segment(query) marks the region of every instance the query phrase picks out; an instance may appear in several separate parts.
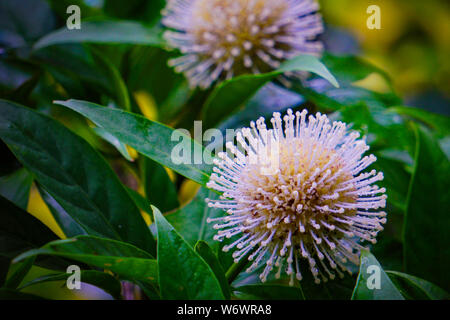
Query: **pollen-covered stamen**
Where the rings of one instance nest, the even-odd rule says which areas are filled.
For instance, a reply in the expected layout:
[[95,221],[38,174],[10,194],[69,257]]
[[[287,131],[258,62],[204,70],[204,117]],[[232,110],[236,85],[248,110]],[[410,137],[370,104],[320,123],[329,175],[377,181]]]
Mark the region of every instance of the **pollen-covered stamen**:
[[[171,60],[170,65],[174,67],[177,72],[183,72],[189,79],[192,86],[208,87],[215,81],[246,73],[257,73],[266,72],[279,68],[282,62],[301,54],[321,55],[323,45],[315,39],[324,30],[321,18],[317,11],[319,7],[315,0],[169,0],[166,8],[163,12],[163,24],[171,29],[164,34],[169,45],[180,50],[185,56]],[[305,74],[292,71],[291,76],[301,77]]]
[[273,129],[268,129],[262,119],[250,123],[250,128],[244,128],[237,139],[238,147],[228,142],[227,147],[234,159],[226,153],[221,153],[214,163],[215,167],[208,186],[224,193],[219,200],[207,200],[209,206],[224,209],[229,215],[220,218],[208,219],[219,232],[214,238],[219,241],[239,235],[237,240],[223,247],[224,251],[236,249],[232,256],[236,262],[248,255],[252,263],[246,270],[250,272],[266,263],[260,277],[263,282],[274,269],[277,277],[285,272],[289,277],[291,285],[295,279],[302,280],[302,268],[308,268],[317,283],[343,276],[343,272],[351,273],[346,264],[351,263],[357,264],[359,253],[363,248],[358,242],[363,241],[375,243],[377,234],[383,229],[386,213],[375,210],[385,206],[386,200],[385,189],[372,184],[382,179],[383,175],[373,170],[367,173],[359,173],[376,159],[372,156],[362,157],[368,147],[363,140],[358,140],[359,134],[347,131],[346,125],[341,122],[329,123],[327,116],[319,114],[307,117],[307,111],[294,113],[290,109],[283,118],[276,112],[271,120]]

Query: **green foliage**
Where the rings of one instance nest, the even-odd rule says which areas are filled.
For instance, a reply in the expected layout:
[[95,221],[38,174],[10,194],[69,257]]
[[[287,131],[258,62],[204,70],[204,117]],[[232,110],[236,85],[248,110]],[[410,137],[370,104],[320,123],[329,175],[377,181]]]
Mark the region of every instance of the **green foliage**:
[[132,280],[140,280],[149,282],[153,282],[157,281],[158,277],[156,260],[148,253],[132,245],[123,242],[92,236],[78,236],[69,239],[50,242],[38,249],[29,250],[15,258],[14,262],[19,262],[31,257],[39,255],[46,255],[63,257],[94,266],[103,269],[110,270],[118,275],[123,279]]
[[34,46],[34,50],[57,44],[76,43],[86,42],[87,43],[109,43],[116,44],[120,43],[129,44],[142,44],[152,46],[158,46],[162,45],[160,33],[160,29],[156,27],[151,29],[139,23],[126,21],[117,22],[107,21],[90,21],[83,23],[83,29],[75,33],[65,27],[59,30],[53,32],[40,39]]
[[205,199],[214,199],[218,197],[214,192],[205,188],[201,188],[192,201],[175,211],[171,212],[166,215],[167,219],[189,244],[193,246],[200,240],[204,240],[211,246],[217,246],[217,242],[212,240],[215,232],[207,222],[207,218],[213,218],[223,216],[223,211],[208,206]]
[[433,284],[425,280],[403,273],[395,271],[385,271],[405,298],[412,299],[418,299],[423,300],[427,299],[436,300],[449,300],[449,294],[440,288]]
[[194,150],[193,159],[197,157],[202,159],[204,152],[204,148],[185,134],[177,134],[177,141],[172,140],[173,129],[154,121],[149,120],[139,115],[129,113],[119,110],[103,107],[89,102],[73,100],[67,101],[57,101],[56,103],[62,105],[80,113],[104,129],[135,149],[139,152],[153,160],[172,169],[194,181],[205,185],[209,179],[209,174],[212,170],[211,166],[204,164],[195,165],[193,160],[189,157],[189,163],[174,163],[171,159],[171,154],[179,142],[179,138],[187,142],[187,147]]
[[270,81],[286,72],[295,71],[308,71],[316,74],[322,77],[331,83],[334,87],[339,87],[338,83],[334,77],[322,63],[317,58],[307,55],[296,57],[282,64],[278,70],[270,73],[258,75],[245,75],[225,81],[216,87],[206,102],[203,110],[205,126],[208,128],[212,127],[220,122],[220,120],[231,114],[245,103],[264,85]]
[[407,272],[423,278],[440,285],[448,291],[450,288],[450,280],[447,267],[450,263],[450,238],[448,227],[450,220],[448,209],[450,205],[450,163],[431,134],[417,126],[415,130],[417,139],[416,146],[415,165],[407,199],[406,215],[403,232],[404,244],[404,267]]
[[92,234],[105,236],[110,238],[127,240],[150,252],[155,253],[155,244],[135,204],[104,159],[83,140],[55,121],[29,109],[6,101],[0,101],[3,112],[0,116],[0,136],[26,167],[35,175],[36,179],[55,199],[80,226]]
[[[371,253],[367,251],[362,251],[360,260],[360,270],[356,285],[353,292],[352,299],[357,300],[403,300],[404,298],[392,282],[379,263]],[[370,287],[371,275],[376,276],[377,271],[380,275],[380,279],[378,287]],[[374,267],[378,268],[370,270],[369,267]]]
[[223,299],[224,296],[219,282],[210,266],[205,261],[175,230],[160,213],[159,210],[153,207],[154,215],[158,233],[158,266],[159,282],[162,298],[167,299]]
[[1,195],[17,205],[21,208],[26,210],[27,205],[31,186],[33,181],[33,178],[27,170],[22,168],[11,174],[7,176],[0,178],[0,193]]
[[[80,277],[84,282],[101,288],[106,292],[110,294],[113,298],[120,299],[122,298],[121,293],[121,286],[119,281],[111,275],[107,273],[94,270],[85,270],[81,272]],[[35,285],[47,282],[66,280],[72,274],[64,273],[60,273],[56,274],[52,274],[40,277],[33,280],[29,282],[23,284],[19,289],[24,289],[29,287]]]
[[170,211],[179,207],[177,196],[177,191],[168,174],[164,167],[157,163],[147,158],[142,158],[141,171],[143,185],[146,197],[150,203],[154,205],[164,212]]
[[225,276],[225,272],[221,264],[216,255],[206,242],[201,240],[196,243],[194,248],[197,253],[203,258],[210,267],[214,273],[221,287],[223,295],[226,299],[230,299],[231,296],[230,287],[227,280]]
[[[102,289],[116,299],[121,299],[125,283],[137,286],[147,299],[270,299],[293,300],[322,299],[449,299],[450,279],[447,272],[450,261],[449,215],[450,165],[449,159],[450,117],[428,110],[445,110],[445,104],[439,108],[406,106],[395,85],[401,76],[387,72],[356,55],[336,55],[327,51],[320,59],[306,55],[297,56],[270,73],[241,75],[221,82],[206,90],[189,88],[186,79],[167,64],[178,52],[168,50],[162,36],[161,9],[166,5],[164,0],[105,1],[103,6],[94,7],[82,1],[50,0],[2,0],[0,4],[0,142],[5,154],[0,181],[0,299],[40,299],[24,290],[45,283],[68,280],[66,268],[73,263],[81,267],[81,280]],[[378,184],[386,188],[388,221],[376,244],[361,253],[361,262],[353,275],[318,285],[304,267],[304,279],[290,288],[288,279],[271,277],[262,285],[256,272],[245,273],[248,262],[244,259],[234,265],[231,253],[221,249],[233,239],[217,242],[213,238],[217,231],[207,219],[226,215],[222,210],[207,206],[206,199],[218,199],[220,195],[206,187],[214,166],[197,160],[216,156],[207,142],[192,138],[194,120],[202,120],[203,128],[239,129],[260,117],[269,118],[273,112],[283,112],[288,108],[327,113],[330,119],[344,121],[364,136],[378,160],[369,168],[384,172],[384,180]],[[82,30],[68,30],[65,25],[67,5],[78,4],[82,11]],[[279,77],[288,71],[308,71],[308,78],[283,87]],[[380,268],[381,289],[369,289],[370,265]],[[183,162],[174,162],[172,155],[182,144],[189,152]],[[51,270],[49,274],[29,279],[36,265]],[[374,77],[380,91],[363,84]],[[221,146],[226,141],[212,141],[212,145]],[[52,220],[60,230],[50,226]]]

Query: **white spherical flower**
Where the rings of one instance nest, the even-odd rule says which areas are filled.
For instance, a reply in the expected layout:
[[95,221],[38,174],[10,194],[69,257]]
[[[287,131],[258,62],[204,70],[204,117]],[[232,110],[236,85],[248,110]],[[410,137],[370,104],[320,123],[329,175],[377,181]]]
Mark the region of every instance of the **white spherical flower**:
[[[218,79],[228,79],[239,74],[267,72],[278,68],[283,61],[302,54],[320,55],[323,45],[315,39],[323,30],[321,16],[317,14],[318,6],[316,0],[169,0],[164,12],[163,24],[172,30],[164,33],[169,46],[180,49],[183,55],[168,62],[178,72],[183,72],[190,81],[191,86],[206,88]],[[301,76],[301,73],[294,73],[289,76]]]
[[294,277],[301,281],[304,269],[309,268],[317,283],[340,276],[347,272],[351,273],[348,263],[359,264],[359,255],[362,248],[360,242],[366,241],[374,243],[378,232],[383,229],[386,213],[378,210],[385,207],[386,201],[385,189],[373,184],[383,179],[383,174],[375,171],[360,173],[376,160],[374,155],[362,156],[369,149],[364,140],[359,139],[359,133],[348,131],[343,122],[330,122],[326,115],[307,116],[307,110],[293,114],[289,109],[283,123],[280,113],[274,113],[271,122],[274,129],[267,129],[263,117],[237,134],[237,146],[229,142],[227,146],[229,153],[219,153],[208,187],[224,193],[219,200],[207,200],[209,206],[225,210],[230,215],[208,220],[218,222],[213,227],[220,230],[214,239],[221,241],[226,238],[238,237],[235,241],[223,247],[224,251],[234,249],[233,257],[236,263],[249,254],[248,259],[253,262],[247,271],[252,271],[265,263],[265,267],[259,277],[264,282],[273,268],[277,269],[275,277],[279,277],[283,271],[290,276],[290,285],[294,284]]

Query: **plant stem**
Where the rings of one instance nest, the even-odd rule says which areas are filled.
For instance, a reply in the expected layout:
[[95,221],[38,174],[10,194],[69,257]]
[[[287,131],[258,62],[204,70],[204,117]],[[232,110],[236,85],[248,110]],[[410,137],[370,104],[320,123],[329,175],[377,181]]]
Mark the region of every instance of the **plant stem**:
[[243,257],[242,257],[238,263],[233,263],[228,270],[227,270],[225,275],[228,282],[230,284],[234,281],[243,269],[244,269],[248,262],[248,257],[254,252],[256,248],[255,248],[251,250]]

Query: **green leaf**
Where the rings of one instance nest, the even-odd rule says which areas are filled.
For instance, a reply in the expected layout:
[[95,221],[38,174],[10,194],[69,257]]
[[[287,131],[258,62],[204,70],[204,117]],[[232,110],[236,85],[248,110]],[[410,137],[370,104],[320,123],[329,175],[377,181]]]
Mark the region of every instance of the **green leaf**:
[[422,109],[411,107],[402,106],[393,107],[388,109],[389,112],[393,112],[404,115],[409,116],[417,120],[421,121],[437,131],[443,135],[450,135],[450,117],[426,111]]
[[124,73],[126,76],[126,82],[130,92],[143,94],[144,93],[149,95],[149,99],[148,104],[155,104],[148,107],[158,108],[157,119],[151,119],[160,121],[164,123],[170,123],[174,117],[179,117],[182,108],[191,92],[187,87],[185,77],[181,74],[176,73],[168,64],[168,60],[177,56],[176,52],[169,52],[160,48],[145,46],[134,46],[126,57],[125,64],[126,68]]
[[[51,103],[52,99],[69,96],[87,96],[93,91],[113,97],[118,93],[114,91],[113,79],[108,78],[109,74],[102,65],[98,65],[94,62],[95,58],[89,47],[85,45],[77,43],[70,44],[62,44],[44,48],[38,51],[33,52],[32,59],[51,75],[44,85],[42,97],[47,103]],[[55,81],[63,87],[67,93],[61,91],[58,87],[54,88],[56,86]],[[48,86],[52,88],[54,92],[49,92]]]
[[30,63],[25,61],[20,60],[16,58],[8,57],[3,57],[0,61],[0,69],[1,73],[0,80],[0,93],[3,97],[7,97],[24,98],[17,95],[19,91],[23,91],[18,89],[24,86],[26,87],[28,83],[32,83],[34,78],[39,72],[37,68]]
[[403,232],[404,246],[404,268],[407,273],[417,276],[437,284],[446,290],[450,289],[450,278],[448,274],[448,267],[450,263],[450,236],[448,229],[450,222],[450,216],[448,210],[450,206],[450,163],[437,142],[430,133],[419,127],[414,127],[417,139],[416,146],[414,171],[409,188],[406,215]]
[[42,0],[22,0],[19,6],[16,0],[2,0],[0,3],[0,24],[2,31],[2,38],[5,37],[7,39],[14,39],[14,41],[6,41],[2,39],[2,46],[12,47],[17,48],[24,44],[24,42],[31,42],[49,32],[55,27],[56,21],[51,9],[47,2]]
[[372,105],[372,104],[364,102],[342,107],[337,113],[340,115],[339,119],[352,125],[352,130],[358,130],[362,135],[366,135],[372,148],[382,149],[387,148],[402,150],[412,151],[414,143],[414,137],[402,119],[397,115],[387,112],[385,107],[380,105]]
[[219,198],[217,194],[210,190],[205,188],[201,188],[193,200],[183,207],[173,212],[169,213],[165,216],[168,221],[189,244],[193,246],[200,240],[204,240],[211,247],[217,247],[218,242],[212,239],[217,232],[212,226],[213,224],[208,224],[206,219],[222,216],[225,214],[223,210],[209,207],[204,199],[208,198],[213,199]]
[[[39,247],[50,241],[57,239],[56,235],[42,223],[31,215],[8,200],[0,196],[0,261],[0,287],[4,284],[11,260],[16,256],[28,250]],[[59,259],[41,259],[37,264],[53,269],[64,269],[66,266],[65,262]],[[19,272],[16,277],[21,277]],[[23,267],[22,272],[27,270]],[[15,284],[15,280],[12,282]]]
[[103,269],[107,269],[119,275],[121,278],[129,280],[144,280],[153,282],[157,281],[157,263],[150,254],[130,244],[118,241],[92,236],[78,236],[73,238],[51,242],[38,249],[29,250],[14,259],[14,262],[21,261],[29,257],[39,255],[47,255],[64,257]]
[[129,0],[125,2],[121,0],[109,0],[104,2],[104,11],[109,15],[119,18],[123,18],[137,20],[137,19],[144,22],[149,23],[153,22],[160,18],[160,13],[166,4],[166,0],[154,0],[150,1],[146,0]]
[[297,83],[293,85],[292,90],[301,94],[310,101],[313,102],[319,106],[321,110],[338,110],[345,107],[361,104],[365,105],[369,107],[384,108],[401,103],[400,98],[393,93],[380,93],[349,85],[338,89],[334,88],[329,88],[318,90],[307,88]]
[[102,73],[107,77],[111,84],[113,95],[115,96],[115,100],[118,106],[130,112],[131,108],[130,99],[127,87],[119,71],[105,55],[99,49],[91,48],[92,55],[96,66],[101,69]]
[[[403,295],[399,292],[374,256],[368,250],[364,250],[361,252],[360,263],[360,269],[356,285],[353,292],[352,300],[404,300]],[[372,280],[377,278],[378,275],[380,280],[379,284],[379,288],[369,288],[369,284],[377,284],[372,282]],[[368,267],[375,268],[372,270]]]
[[152,220],[153,220],[153,213],[151,209],[151,203],[143,196],[138,192],[128,187],[127,186],[127,190],[134,201],[139,208],[141,210],[149,214]]
[[37,187],[40,194],[42,198],[48,207],[51,213],[58,225],[61,229],[66,237],[73,237],[79,235],[87,235],[88,233],[83,227],[74,220],[55,199],[46,191],[38,184]]
[[230,299],[231,296],[230,287],[227,280],[225,276],[225,272],[223,268],[217,257],[212,250],[205,241],[201,240],[196,243],[194,248],[197,253],[205,260],[210,267],[214,273],[221,287],[223,295],[226,299]]
[[26,210],[28,202],[31,187],[33,180],[32,176],[26,169],[22,168],[7,176],[0,177],[0,194],[21,208]]
[[[113,297],[117,299],[121,299],[121,286],[120,282],[111,275],[107,273],[94,270],[82,270],[80,274],[80,279],[82,283],[90,284],[102,289]],[[65,280],[73,274],[70,273],[60,273],[56,274],[52,274],[43,276],[32,280],[24,284],[20,288],[20,290],[38,284],[48,282]]]
[[253,285],[249,285],[241,286],[235,289],[234,293],[239,299],[250,300],[305,300],[301,287],[293,287],[276,284],[255,284]]
[[137,44],[153,46],[161,46],[162,42],[161,31],[159,27],[150,28],[138,22],[126,21],[81,21],[81,29],[76,29],[70,30],[65,27],[48,34],[39,40],[34,46],[34,51],[51,45],[67,43],[82,43],[80,42],[93,43],[124,44]]
[[156,283],[145,281],[134,281],[134,283],[138,285],[146,296],[147,296],[148,299],[153,300],[161,300],[161,299],[158,288]]
[[141,158],[141,173],[144,190],[147,198],[150,203],[157,207],[163,212],[169,211],[179,207],[177,191],[168,174],[164,167],[159,164],[158,163],[147,158]]
[[[8,278],[5,283],[5,288],[14,289],[16,289],[30,270],[34,263],[35,259],[35,257],[31,257],[26,259],[25,260],[25,261],[19,264]],[[14,266],[12,264],[10,268]]]
[[325,79],[336,88],[339,88],[339,84],[335,77],[333,76],[327,68],[317,57],[309,55],[300,55],[283,63],[279,69],[275,72],[280,74],[286,72],[301,71],[305,71],[313,73]]
[[381,187],[386,187],[386,193],[388,196],[388,202],[394,205],[398,208],[403,212],[405,212],[406,205],[406,201],[408,190],[408,184],[411,175],[405,170],[405,164],[400,161],[383,157],[377,155],[377,161],[371,166],[375,169],[380,172],[381,171],[384,175],[384,179],[377,184]]
[[118,139],[102,128],[100,127],[95,127],[97,128],[93,128],[93,131],[100,137],[115,147],[123,157],[129,161],[133,161],[133,158],[131,157],[125,144],[123,143]]
[[137,207],[118,178],[107,163],[88,143],[54,120],[25,107],[2,100],[0,104],[3,111],[0,115],[0,137],[9,147],[25,167],[32,172],[36,179],[40,184],[82,228],[91,234],[127,241],[155,254],[155,242],[148,229]]
[[25,211],[6,199],[0,196],[0,222],[0,255],[5,257],[12,258],[30,249],[42,246],[46,243],[57,239],[57,236],[41,222]]
[[450,296],[449,294],[440,288],[433,284],[427,281],[417,277],[411,276],[411,275],[395,271],[385,271],[391,279],[402,292],[405,296],[409,296],[411,299],[420,300],[426,299],[437,300],[448,300]]
[[203,110],[204,127],[211,128],[223,119],[236,111],[242,106],[262,87],[267,83],[283,73],[291,71],[308,71],[316,74],[326,79],[337,88],[339,86],[335,78],[321,62],[318,58],[308,55],[300,55],[286,62],[277,70],[266,74],[250,75],[243,75],[223,82],[217,86],[204,105]]
[[175,230],[162,215],[159,210],[152,206],[157,227],[158,233],[158,258],[159,282],[162,299],[184,299],[188,300],[207,299],[224,299],[220,284],[209,266]]
[[[212,165],[205,164],[203,160],[204,148],[198,142],[194,141],[184,133],[177,131],[162,124],[138,115],[119,110],[104,107],[84,101],[72,100],[66,101],[55,101],[56,104],[64,106],[78,112],[92,121],[96,124],[115,136],[121,141],[132,147],[142,154],[159,163],[202,185],[206,185],[209,180],[209,176],[212,171]],[[192,152],[193,157],[190,157],[185,161],[176,162],[172,161],[172,153],[181,147],[185,150],[182,151]],[[201,164],[195,164],[195,159],[200,160]]]
[[380,74],[388,83],[390,86],[391,82],[388,74],[383,70],[360,58],[360,57],[349,55],[343,56],[339,56],[333,55],[326,53],[322,60],[334,76],[338,79],[339,83],[345,83],[347,84],[362,80],[374,73]]

